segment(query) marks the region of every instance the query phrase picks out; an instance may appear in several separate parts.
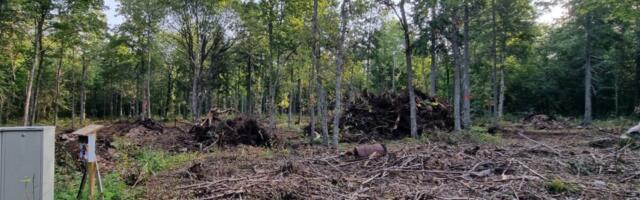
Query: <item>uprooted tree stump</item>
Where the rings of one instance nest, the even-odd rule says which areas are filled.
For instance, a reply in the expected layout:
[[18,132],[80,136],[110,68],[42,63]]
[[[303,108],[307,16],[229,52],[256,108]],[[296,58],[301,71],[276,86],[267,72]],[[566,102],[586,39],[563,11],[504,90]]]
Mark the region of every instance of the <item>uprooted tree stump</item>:
[[232,119],[224,120],[220,118],[220,115],[230,111],[228,110],[222,111],[215,109],[211,109],[208,114],[207,118],[203,119],[201,123],[195,125],[191,128],[190,133],[194,134],[195,140],[206,145],[214,144],[220,146],[231,145],[235,146],[241,144],[246,145],[267,147],[271,147],[273,136],[264,129],[260,125],[255,119],[242,116],[238,116]]
[[[341,137],[342,142],[361,142],[375,140],[398,139],[404,138],[410,136],[410,122],[409,97],[408,92],[396,93],[387,92],[377,95],[365,91],[346,107],[340,126],[345,131]],[[436,97],[431,97],[416,90],[416,119],[419,134],[427,130],[435,130],[448,131],[452,130],[454,120],[453,119],[449,105],[445,102],[439,101]],[[304,130],[308,133],[311,131],[308,125]],[[319,127],[315,130],[319,132]]]

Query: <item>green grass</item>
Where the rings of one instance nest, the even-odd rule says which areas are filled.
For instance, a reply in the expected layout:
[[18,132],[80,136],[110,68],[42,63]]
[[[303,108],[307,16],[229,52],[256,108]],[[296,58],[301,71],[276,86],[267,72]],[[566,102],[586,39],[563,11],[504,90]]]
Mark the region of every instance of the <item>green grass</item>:
[[549,192],[553,194],[558,194],[568,192],[575,192],[579,189],[576,186],[570,183],[566,182],[561,179],[557,177],[556,177],[546,183],[546,186]]
[[[180,166],[199,157],[199,153],[173,153],[157,150],[140,148],[125,139],[120,139],[116,138],[112,144],[116,147],[117,152],[114,156],[116,165],[112,172],[108,172],[102,171],[102,175],[104,190],[103,197],[108,200],[111,199],[115,200],[124,199],[144,199],[145,195],[144,182],[154,175],[158,173],[170,170]],[[56,167],[55,182],[55,199],[74,199],[78,191],[82,174],[74,169],[65,168],[61,166]],[[139,183],[134,187],[131,185],[135,182]],[[87,192],[87,186],[85,186],[85,197]]]

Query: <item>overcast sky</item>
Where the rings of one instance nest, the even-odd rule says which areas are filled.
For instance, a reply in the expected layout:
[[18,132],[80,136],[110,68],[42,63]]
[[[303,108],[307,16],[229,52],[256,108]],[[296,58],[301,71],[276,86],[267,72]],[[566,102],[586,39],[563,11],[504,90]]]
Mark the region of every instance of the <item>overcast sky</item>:
[[[118,0],[105,0],[106,7],[104,10],[107,18],[107,22],[110,28],[113,28],[118,25],[122,23],[124,19],[123,17],[118,15],[117,11],[119,4]],[[555,20],[560,18],[567,14],[567,10],[560,5],[556,5],[551,7],[549,11],[545,11],[535,20],[539,23],[548,24],[552,24]]]

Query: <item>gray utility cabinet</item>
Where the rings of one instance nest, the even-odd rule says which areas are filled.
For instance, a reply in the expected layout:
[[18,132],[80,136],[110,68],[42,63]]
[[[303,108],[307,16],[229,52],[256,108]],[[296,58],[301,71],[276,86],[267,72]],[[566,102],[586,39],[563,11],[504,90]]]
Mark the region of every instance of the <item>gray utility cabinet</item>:
[[53,200],[54,188],[55,136],[55,127],[0,127],[0,200]]

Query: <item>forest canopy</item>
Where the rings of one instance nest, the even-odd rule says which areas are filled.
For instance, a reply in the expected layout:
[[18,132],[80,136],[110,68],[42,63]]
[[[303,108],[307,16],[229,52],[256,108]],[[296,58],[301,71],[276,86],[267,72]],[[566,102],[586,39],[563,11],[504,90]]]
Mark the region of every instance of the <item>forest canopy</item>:
[[[452,106],[457,130],[470,127],[474,120],[484,118],[498,121],[507,116],[538,112],[581,118],[586,125],[593,119],[632,114],[640,99],[640,2],[633,0],[301,0],[224,0],[215,1],[118,0],[117,12],[123,19],[121,24],[109,28],[103,0],[1,0],[0,8],[0,124],[57,124],[62,118],[82,122],[88,118],[103,119],[131,118],[180,119],[196,121],[212,107],[226,108],[268,119],[272,129],[282,113],[289,123],[299,115],[310,115],[312,120],[325,125],[339,120],[343,107],[363,93],[406,92],[414,99],[414,90],[436,97]],[[567,14],[550,23],[535,21],[551,7],[565,8]],[[411,116],[415,118],[415,105],[411,105]]]

